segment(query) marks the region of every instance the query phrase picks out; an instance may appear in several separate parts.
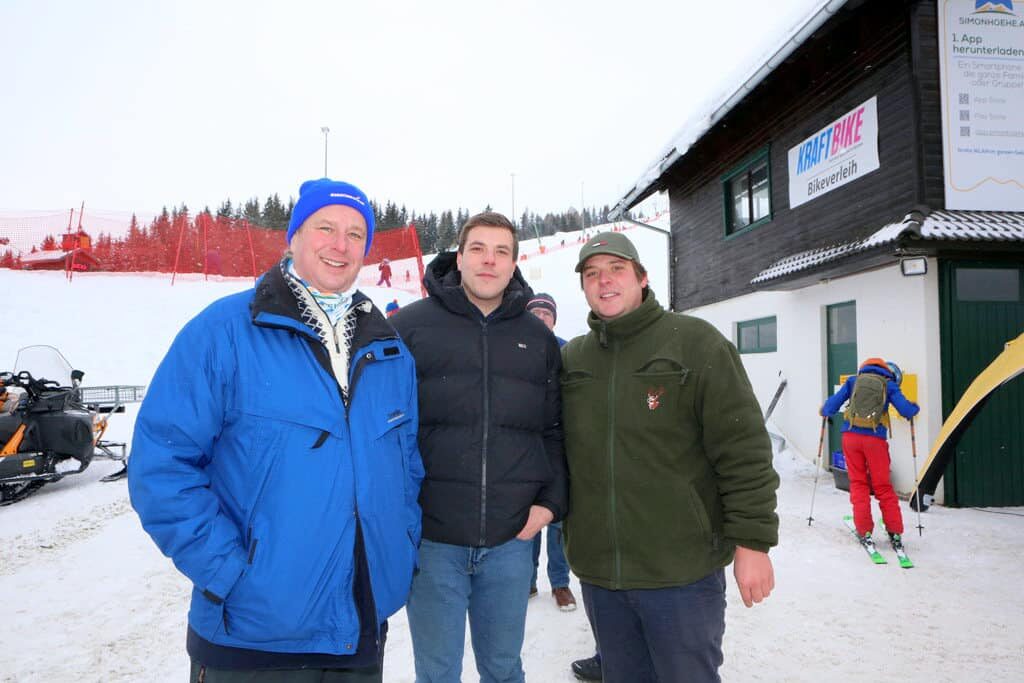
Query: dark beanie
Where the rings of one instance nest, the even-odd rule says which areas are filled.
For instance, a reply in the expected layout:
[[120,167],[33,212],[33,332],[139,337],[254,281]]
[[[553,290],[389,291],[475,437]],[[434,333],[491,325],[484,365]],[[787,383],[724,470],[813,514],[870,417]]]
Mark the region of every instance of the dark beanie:
[[548,309],[551,313],[557,323],[557,306],[552,296],[545,293],[538,293],[527,303],[526,310],[529,311],[538,308]]
[[345,182],[332,180],[326,177],[315,180],[308,180],[301,185],[297,202],[293,208],[286,236],[287,242],[290,243],[295,233],[307,218],[321,208],[330,205],[344,205],[359,211],[365,220],[367,229],[365,254],[369,254],[374,232],[374,213],[369,201],[364,192],[354,185]]

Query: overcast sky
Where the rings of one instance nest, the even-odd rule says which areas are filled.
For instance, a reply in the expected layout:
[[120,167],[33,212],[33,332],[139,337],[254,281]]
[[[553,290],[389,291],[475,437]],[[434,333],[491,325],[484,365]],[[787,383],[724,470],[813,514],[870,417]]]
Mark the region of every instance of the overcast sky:
[[0,209],[91,209],[148,213],[184,202],[193,210],[273,194],[296,196],[301,180],[324,175],[324,126],[328,126],[327,174],[359,184],[372,198],[396,200],[419,212],[457,207],[511,211],[513,185],[516,212],[560,210],[580,204],[581,186],[587,206],[612,204],[623,195],[685,121],[731,89],[797,23],[824,0],[750,0],[524,1],[242,2],[206,0],[65,1],[3,0],[0,4]]

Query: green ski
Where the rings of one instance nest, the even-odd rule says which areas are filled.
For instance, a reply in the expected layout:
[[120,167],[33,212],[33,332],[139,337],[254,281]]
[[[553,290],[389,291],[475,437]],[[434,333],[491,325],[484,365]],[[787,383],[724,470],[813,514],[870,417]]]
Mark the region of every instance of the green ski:
[[[897,534],[898,535],[890,536],[891,545],[898,558],[901,568],[913,568],[914,564],[907,554],[902,542],[901,536]],[[887,531],[883,522],[879,520],[878,525],[883,531]]]
[[887,559],[877,550],[869,532],[862,538],[857,532],[851,515],[845,515],[843,518],[844,522],[851,532],[868,554],[872,561],[876,564],[887,564]]

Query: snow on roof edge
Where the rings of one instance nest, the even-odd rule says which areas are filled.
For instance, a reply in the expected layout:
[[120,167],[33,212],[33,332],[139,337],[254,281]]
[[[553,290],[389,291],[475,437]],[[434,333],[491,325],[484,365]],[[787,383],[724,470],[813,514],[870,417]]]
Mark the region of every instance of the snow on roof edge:
[[769,57],[757,59],[758,66],[727,95],[717,99],[711,110],[694,115],[684,123],[630,189],[612,208],[611,217],[619,216],[640,201],[668,168],[689,151],[690,147],[736,106],[743,98],[771,73],[816,30],[845,5],[848,0],[823,0],[800,22],[788,32],[777,48],[768,52]]

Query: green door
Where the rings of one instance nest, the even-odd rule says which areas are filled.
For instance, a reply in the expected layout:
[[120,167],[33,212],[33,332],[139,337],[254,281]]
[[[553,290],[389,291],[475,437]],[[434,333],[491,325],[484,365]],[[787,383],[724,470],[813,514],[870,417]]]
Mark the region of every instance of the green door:
[[[853,301],[828,306],[826,311],[827,343],[827,384],[824,395],[828,396],[833,393],[841,375],[855,374],[858,366],[856,338],[856,305]],[[825,458],[826,463],[831,463],[828,454],[841,449],[841,430],[842,418],[838,415],[833,418],[828,430],[828,452]]]
[[[1005,343],[1017,337],[1024,329],[1024,265],[1004,262],[944,261],[940,263],[941,339],[943,418],[947,417],[974,378],[1002,351]],[[995,391],[961,438],[945,476],[946,504],[959,506],[1024,506],[1024,382],[1017,378]]]

